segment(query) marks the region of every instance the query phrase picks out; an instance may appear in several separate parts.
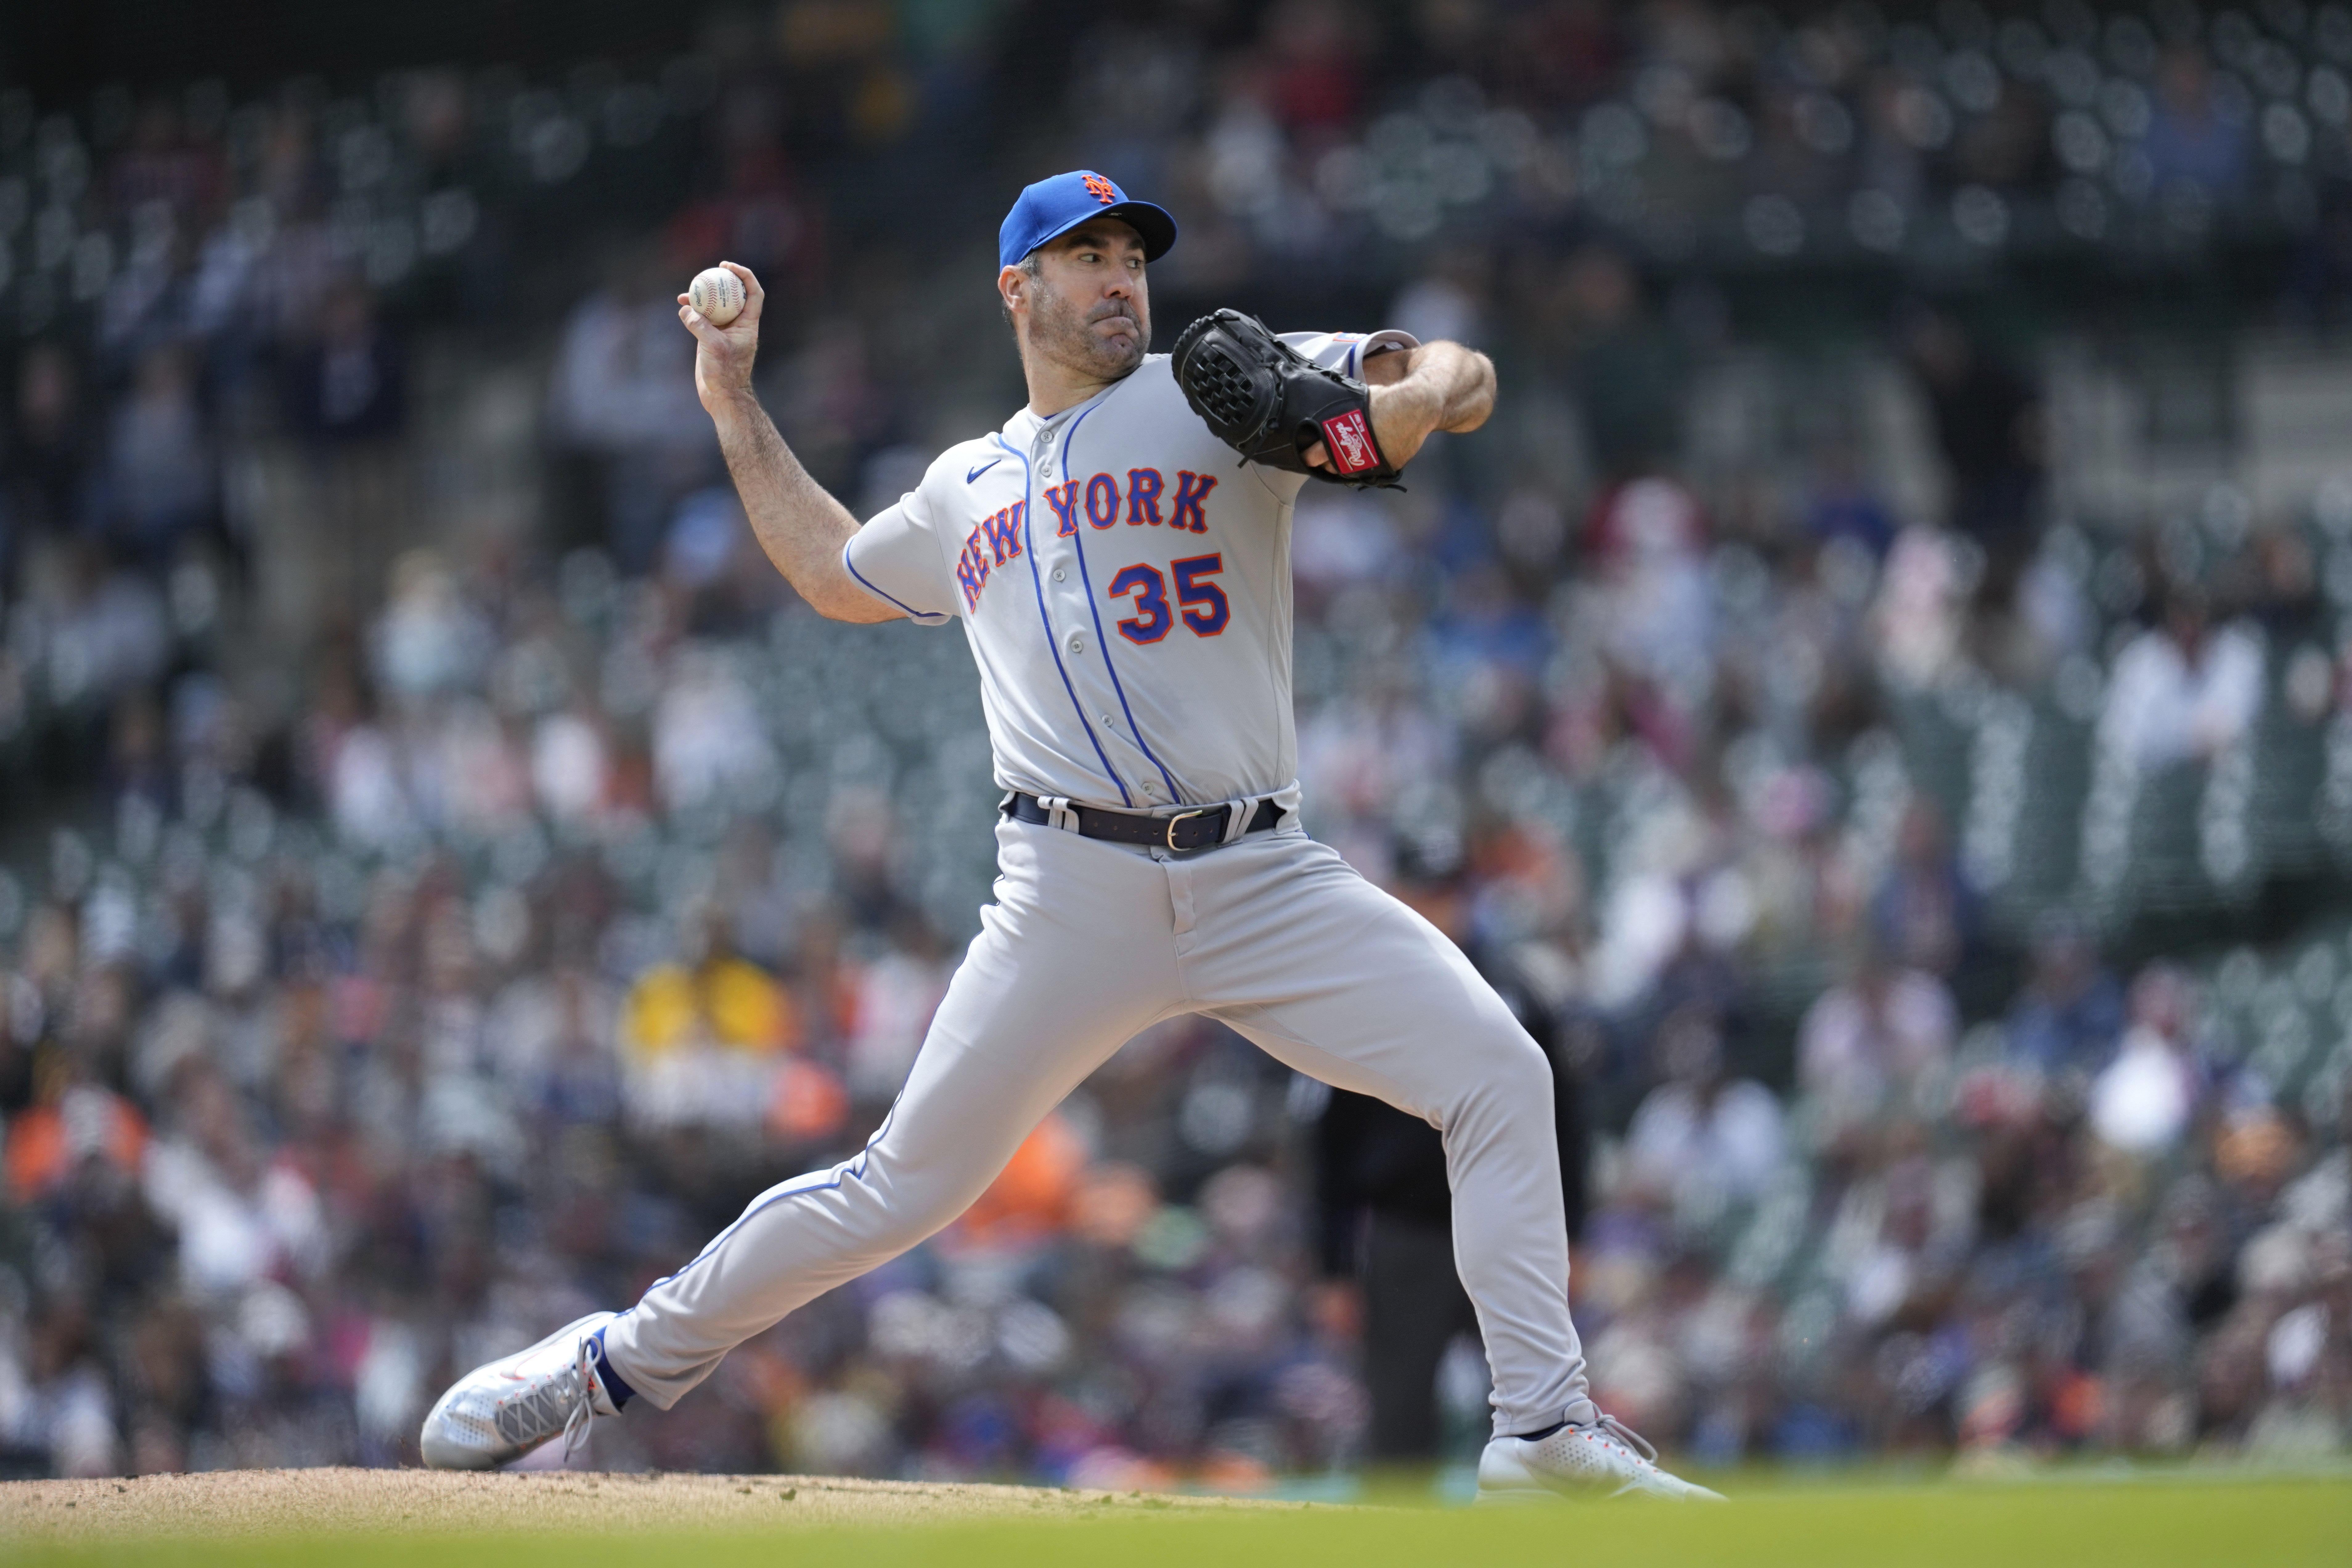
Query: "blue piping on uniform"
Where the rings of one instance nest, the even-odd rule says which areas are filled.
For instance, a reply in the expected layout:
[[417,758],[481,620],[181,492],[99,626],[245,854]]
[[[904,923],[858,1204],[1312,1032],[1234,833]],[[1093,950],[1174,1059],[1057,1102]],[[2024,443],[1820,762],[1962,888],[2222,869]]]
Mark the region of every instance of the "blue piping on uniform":
[[[1106,667],[1109,673],[1122,710],[1138,745],[1164,779],[1173,804],[1185,805],[1184,794],[1151,750],[1133,715],[1118,674],[1098,608],[1094,599],[1083,546],[1083,532],[1076,530],[1072,535],[1087,592],[1087,604],[1095,624]],[[1070,445],[1078,426],[1095,410],[1091,407],[1076,418],[1063,438],[1062,468],[1066,483],[1070,471],[1068,458]]]
[[1123,781],[1112,767],[1061,660],[1055,635],[1043,595],[1042,580],[1031,530],[1036,500],[1034,468],[1024,452],[1015,451],[998,435],[994,438],[1001,448],[1018,458],[1024,466],[1026,499],[1023,510],[1024,550],[1029,558],[1042,626],[1050,654],[1088,738],[1105,771],[1120,794],[1123,805],[1133,806],[1133,799]]
[[854,564],[849,556],[849,547],[855,538],[854,534],[852,540],[845,542],[842,554],[843,563],[856,581],[869,591],[919,621],[932,622],[944,621],[952,618],[945,613],[924,612],[916,609],[881,589],[864,575]]
[[677,1279],[710,1256],[712,1252],[751,1219],[783,1199],[815,1192],[838,1189],[851,1177],[861,1179],[874,1145],[885,1134],[894,1121],[898,1101],[894,1101],[882,1124],[877,1127],[856,1161],[840,1168],[832,1180],[788,1189],[777,1193],[751,1208],[708,1243],[705,1247],[675,1273],[656,1281],[646,1289],[646,1295]]

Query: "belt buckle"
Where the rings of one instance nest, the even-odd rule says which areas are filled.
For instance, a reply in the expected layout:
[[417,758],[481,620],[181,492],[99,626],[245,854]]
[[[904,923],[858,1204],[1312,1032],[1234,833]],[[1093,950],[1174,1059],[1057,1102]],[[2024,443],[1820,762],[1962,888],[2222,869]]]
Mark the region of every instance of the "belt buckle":
[[1173,815],[1166,819],[1167,824],[1164,840],[1166,848],[1171,855],[1191,852],[1181,848],[1173,842],[1177,825],[1185,820],[1208,815],[1213,808],[1192,808]]

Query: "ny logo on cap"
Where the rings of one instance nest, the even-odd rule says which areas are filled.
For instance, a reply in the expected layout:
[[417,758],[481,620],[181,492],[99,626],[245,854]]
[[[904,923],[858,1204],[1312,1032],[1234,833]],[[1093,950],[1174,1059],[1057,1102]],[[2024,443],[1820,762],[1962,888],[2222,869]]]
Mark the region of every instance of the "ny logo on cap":
[[1099,203],[1106,205],[1111,205],[1120,199],[1117,188],[1107,179],[1097,174],[1088,173],[1083,180],[1084,188],[1097,198]]

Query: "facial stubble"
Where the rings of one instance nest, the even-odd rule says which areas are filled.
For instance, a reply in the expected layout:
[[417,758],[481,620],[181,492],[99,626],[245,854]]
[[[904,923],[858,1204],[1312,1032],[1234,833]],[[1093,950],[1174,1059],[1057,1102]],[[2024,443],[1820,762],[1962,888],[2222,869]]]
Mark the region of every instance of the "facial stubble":
[[[1147,311],[1139,300],[1104,300],[1092,315],[1082,316],[1068,298],[1040,276],[1031,290],[1030,337],[1035,351],[1104,383],[1119,379],[1138,368],[1146,354],[1150,335]],[[1124,314],[1132,323],[1131,342],[1124,350],[1097,336],[1090,328],[1097,321]]]

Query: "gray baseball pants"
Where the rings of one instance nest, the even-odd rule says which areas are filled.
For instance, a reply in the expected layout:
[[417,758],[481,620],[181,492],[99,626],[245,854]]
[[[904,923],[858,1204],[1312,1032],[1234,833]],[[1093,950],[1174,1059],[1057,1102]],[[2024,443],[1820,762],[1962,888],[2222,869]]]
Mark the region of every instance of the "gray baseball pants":
[[623,1380],[664,1409],[709,1374],[728,1352],[806,1302],[911,1247],[951,1223],[985,1189],[1042,1117],[1129,1039],[1153,1023],[1185,1013],[1213,1016],[1294,1069],[1423,1116],[1443,1133],[1452,1189],[1454,1262],[1475,1308],[1491,1367],[1498,1435],[1592,1418],[1583,1357],[1568,1304],[1569,1259],[1548,1060],[1498,997],[1446,937],[1293,825],[1182,858],[1008,820],[1000,822],[997,898],[951,983],[896,1105],[862,1153],[838,1166],[782,1182],[606,1331],[605,1352]]

